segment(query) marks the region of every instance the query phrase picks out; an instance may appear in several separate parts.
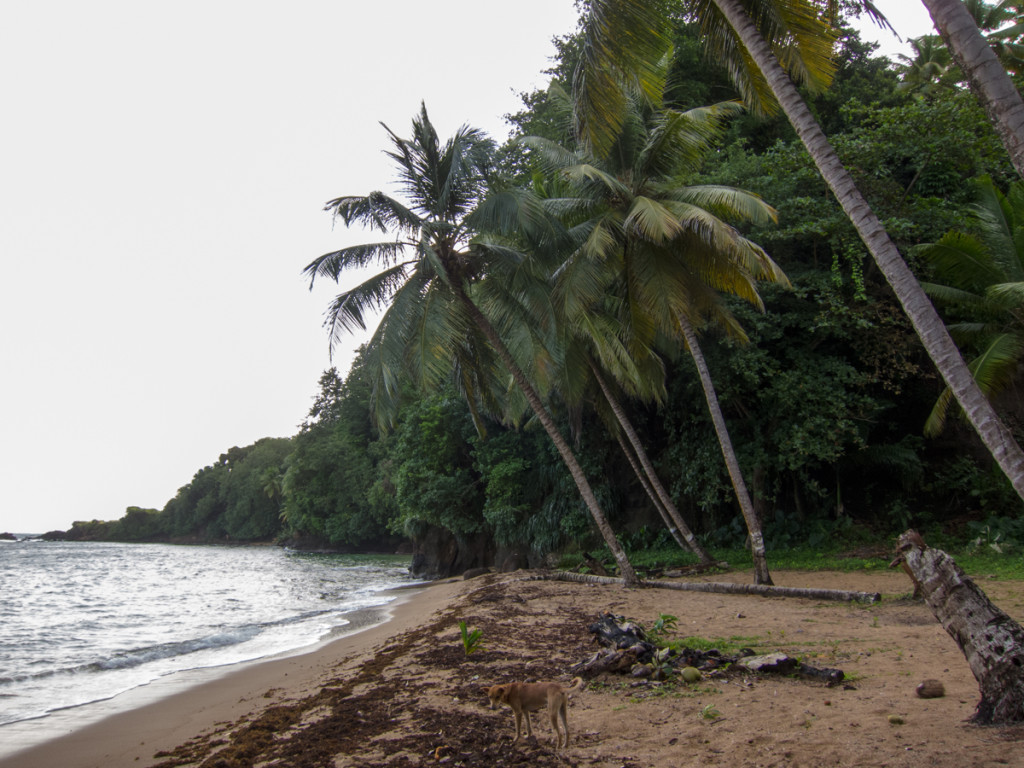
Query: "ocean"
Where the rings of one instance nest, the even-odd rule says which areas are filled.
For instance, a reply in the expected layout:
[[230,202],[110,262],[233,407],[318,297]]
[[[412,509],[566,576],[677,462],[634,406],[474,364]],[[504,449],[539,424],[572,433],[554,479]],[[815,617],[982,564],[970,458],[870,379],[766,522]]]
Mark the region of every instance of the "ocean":
[[396,596],[388,590],[416,583],[408,574],[408,556],[357,556],[298,553],[271,546],[236,547],[29,541],[0,542],[0,744],[5,740],[5,727],[107,700],[177,672],[214,667],[290,653],[353,630],[374,608],[382,608]]

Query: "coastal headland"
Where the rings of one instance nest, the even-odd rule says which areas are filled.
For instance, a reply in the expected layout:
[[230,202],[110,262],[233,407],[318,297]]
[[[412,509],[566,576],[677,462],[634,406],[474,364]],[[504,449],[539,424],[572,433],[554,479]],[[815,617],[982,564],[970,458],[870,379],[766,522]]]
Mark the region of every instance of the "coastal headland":
[[[768,598],[530,580],[522,572],[442,582],[400,596],[388,621],[323,645],[310,653],[230,668],[210,680],[154,700],[122,703],[124,710],[1,760],[0,768],[60,768],[300,766],[592,766],[603,768],[678,768],[682,766],[929,766],[933,768],[1019,765],[1024,728],[980,728],[966,724],[978,700],[978,688],[962,654],[923,603],[910,600],[910,584],[901,572],[775,572],[777,584],[883,593],[883,602],[870,606],[792,598]],[[623,674],[600,674],[572,698],[569,713],[570,744],[556,754],[546,716],[533,717],[535,739],[514,744],[511,712],[489,710],[481,686],[516,680],[570,680],[570,668],[597,650],[587,627],[605,610],[651,626],[662,615],[676,616],[674,637],[746,645],[760,652],[779,650],[813,665],[843,669],[847,680],[831,687],[818,680],[728,672],[690,684],[653,682]],[[1024,618],[1024,583],[980,579],[990,598],[1017,620]],[[459,621],[481,632],[482,646],[467,656],[460,636]],[[926,679],[940,679],[946,694],[939,699],[919,699],[915,688]],[[749,582],[751,574],[742,572],[697,579]]]

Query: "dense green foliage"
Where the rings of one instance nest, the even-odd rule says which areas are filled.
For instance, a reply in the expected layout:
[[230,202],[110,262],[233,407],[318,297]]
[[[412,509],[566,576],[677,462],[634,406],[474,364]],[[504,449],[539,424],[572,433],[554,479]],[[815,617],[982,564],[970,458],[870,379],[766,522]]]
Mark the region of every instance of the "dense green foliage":
[[[787,123],[745,114],[734,120],[710,160],[680,183],[726,185],[755,192],[778,211],[778,224],[747,225],[742,234],[765,249],[791,280],[792,287],[761,285],[765,312],[735,299],[724,305],[750,339],[747,344],[705,327],[702,343],[732,439],[764,526],[769,553],[796,546],[833,547],[886,537],[913,525],[942,542],[954,535],[976,547],[1024,545],[1021,504],[971,432],[953,418],[936,437],[924,437],[924,425],[943,388],[895,300]],[[75,538],[221,540],[305,539],[336,547],[382,548],[441,529],[460,541],[484,535],[497,547],[543,554],[595,551],[601,543],[566,469],[535,423],[507,424],[479,398],[467,400],[464,381],[426,393],[414,390],[411,377],[395,395],[393,428],[382,432],[376,425],[371,367],[361,355],[344,378],[332,369],[323,375],[308,419],[291,439],[266,439],[244,448],[233,448],[194,476],[161,511],[132,508],[116,523],[75,523]],[[951,230],[980,238],[972,179],[985,174],[995,189],[1006,190],[1015,174],[972,95],[960,88],[902,88],[898,69],[874,55],[852,30],[843,29],[833,89],[809,99],[840,155],[922,281],[938,282],[946,277],[918,246],[938,242]],[[745,533],[691,359],[666,347],[663,399],[623,404],[674,500],[702,541],[717,550],[742,547]],[[672,541],[599,415],[548,386],[547,403],[567,434],[611,522],[631,552],[656,551]],[[693,28],[680,24],[666,106],[686,109],[736,97],[723,71],[702,59]],[[564,145],[573,139],[564,99],[548,91],[523,94],[524,110],[508,119],[517,135],[536,135]],[[521,144],[503,146],[498,165],[512,182],[554,198],[561,192]],[[580,49],[576,37],[557,40],[559,56],[549,72],[556,87],[568,94]],[[1024,433],[1016,400],[1021,370],[1017,361],[1007,375],[999,408],[1019,440]]]

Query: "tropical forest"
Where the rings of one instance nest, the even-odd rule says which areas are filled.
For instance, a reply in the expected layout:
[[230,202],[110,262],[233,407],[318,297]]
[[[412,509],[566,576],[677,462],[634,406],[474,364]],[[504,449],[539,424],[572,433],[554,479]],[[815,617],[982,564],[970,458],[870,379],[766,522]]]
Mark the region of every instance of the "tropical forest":
[[[324,254],[293,254],[311,284],[338,282],[338,296],[325,310],[325,348],[352,333],[369,334],[349,370],[328,369],[310,386],[311,406],[295,434],[230,448],[184,483],[162,509],[129,508],[119,520],[82,522],[52,535],[80,540],[276,543],[312,550],[409,553],[420,576],[450,576],[471,569],[566,565],[633,581],[658,568],[727,563],[753,569],[757,583],[771,584],[770,569],[794,556],[861,562],[910,528],[959,555],[1012,553],[1024,546],[1024,412],[1020,395],[1024,349],[1024,168],[953,38],[936,34],[911,41],[912,54],[890,61],[855,31],[855,18],[885,25],[872,2],[762,3],[770,13],[745,15],[742,2],[595,2],[581,3],[578,31],[557,41],[544,89],[525,93],[502,141],[473,128],[473,99],[466,98],[465,124],[448,135],[435,129],[428,104],[412,105],[407,124],[382,126],[379,147],[395,171],[374,190],[346,188],[343,177],[324,215],[369,233],[367,243]],[[1018,3],[961,2],[1008,82],[1019,86],[1024,64],[1024,12]]]

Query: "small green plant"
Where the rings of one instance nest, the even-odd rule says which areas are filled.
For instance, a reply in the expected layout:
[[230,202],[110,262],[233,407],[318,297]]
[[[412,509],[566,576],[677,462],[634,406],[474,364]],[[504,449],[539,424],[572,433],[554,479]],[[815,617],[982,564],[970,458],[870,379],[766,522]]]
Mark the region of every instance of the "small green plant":
[[674,634],[677,626],[678,620],[677,616],[666,614],[659,614],[658,618],[649,629],[644,629],[650,641],[656,645],[663,646],[669,635]]
[[482,637],[482,631],[478,629],[470,630],[464,620],[460,620],[459,623],[461,638],[466,657],[474,652],[483,648]]
[[700,712],[699,717],[705,720],[713,720],[721,716],[721,712],[712,704],[708,704],[703,707]]
[[673,651],[671,648],[660,648],[654,655],[650,665],[652,670],[651,677],[654,681],[669,680],[673,678],[675,670],[670,661]]

